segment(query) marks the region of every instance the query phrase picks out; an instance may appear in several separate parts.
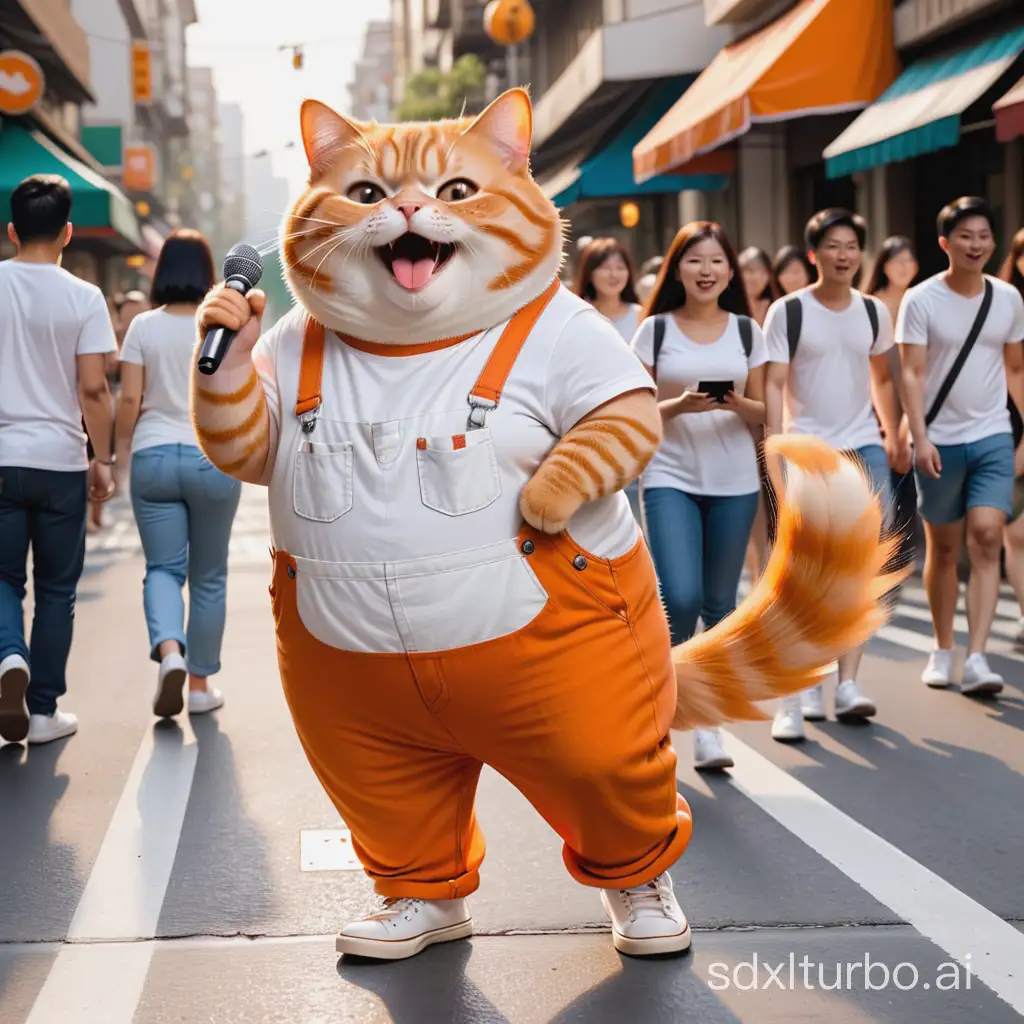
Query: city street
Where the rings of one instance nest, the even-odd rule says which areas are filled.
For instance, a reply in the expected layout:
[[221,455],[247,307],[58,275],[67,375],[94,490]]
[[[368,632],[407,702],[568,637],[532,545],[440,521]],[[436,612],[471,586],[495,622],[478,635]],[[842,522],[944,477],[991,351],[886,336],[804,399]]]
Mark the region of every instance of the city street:
[[125,497],[106,512],[113,525],[89,540],[87,567],[80,586],[66,708],[81,718],[78,736],[43,747],[0,747],[0,1019],[6,1024],[337,1024],[555,1024],[866,1022],[1010,1022],[1024,1015],[1024,672],[1013,645],[1019,615],[1006,588],[989,653],[1008,684],[1000,699],[983,701],[925,688],[918,678],[930,647],[929,618],[919,579],[910,581],[896,620],[873,642],[861,674],[862,686],[880,705],[872,725],[809,724],[806,743],[787,747],[771,741],[768,722],[728,730],[736,769],[713,777],[693,771],[691,737],[678,734],[679,786],[694,812],[694,841],[672,874],[694,931],[692,952],[675,960],[633,961],[615,953],[597,892],[576,885],[564,871],[558,838],[502,778],[485,771],[478,809],[489,847],[481,889],[471,900],[477,936],[395,964],[340,961],[334,950],[333,931],[375,904],[369,883],[352,857],[345,830],[302,756],[281,695],[268,597],[267,518],[263,491],[246,488],[231,548],[228,624],[219,679],[228,703],[212,715],[157,724],[150,711],[156,668],[147,655],[141,596],[143,560]]

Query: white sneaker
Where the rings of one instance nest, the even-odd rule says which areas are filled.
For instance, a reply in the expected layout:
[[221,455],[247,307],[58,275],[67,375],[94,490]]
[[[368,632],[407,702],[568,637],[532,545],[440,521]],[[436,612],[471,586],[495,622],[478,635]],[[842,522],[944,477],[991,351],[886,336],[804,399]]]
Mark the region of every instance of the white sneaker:
[[431,900],[411,898],[386,899],[383,909],[362,920],[349,924],[340,931],[336,939],[336,949],[338,953],[385,960],[398,960],[413,956],[432,944],[466,938],[473,934],[473,925],[465,899],[445,900]]
[[181,653],[176,652],[166,656],[160,663],[158,675],[158,684],[153,703],[154,714],[163,718],[173,717],[181,713],[184,707],[183,689],[187,678],[187,665]]
[[689,925],[674,895],[672,880],[666,872],[644,885],[626,890],[601,890],[601,900],[612,923],[613,943],[618,952],[635,956],[654,955],[684,951],[690,947],[692,938]]
[[785,698],[775,716],[772,726],[771,734],[773,739],[780,742],[795,742],[805,739],[804,721],[800,697],[798,696]]
[[734,767],[734,761],[722,747],[720,729],[697,729],[694,733],[694,766],[699,770],[713,770]]
[[30,717],[26,702],[26,697],[30,676],[28,664],[20,654],[12,654],[0,661],[0,738],[10,742],[22,742],[29,733]]
[[1001,692],[1004,682],[999,674],[991,670],[984,654],[976,653],[968,656],[964,664],[960,690],[962,694],[975,694],[984,693],[993,694]]
[[214,711],[222,707],[225,702],[224,694],[216,688],[208,684],[206,691],[189,691],[188,700],[189,714],[200,714]]
[[944,688],[950,686],[953,668],[954,650],[935,649],[931,653],[926,666],[921,676],[922,682],[933,688]]
[[874,716],[877,711],[875,703],[860,691],[855,681],[851,679],[841,682],[837,687],[835,697],[835,710],[837,719],[844,720],[868,718]]
[[1016,646],[1024,646],[1024,618],[1022,618],[1019,623],[1017,633],[1014,642]]
[[808,721],[820,721],[826,718],[824,707],[822,683],[817,685],[800,694],[801,707],[803,718]]
[[27,740],[28,744],[41,744],[50,742],[70,736],[76,733],[78,729],[78,721],[75,715],[58,709],[53,715],[31,714],[30,719]]

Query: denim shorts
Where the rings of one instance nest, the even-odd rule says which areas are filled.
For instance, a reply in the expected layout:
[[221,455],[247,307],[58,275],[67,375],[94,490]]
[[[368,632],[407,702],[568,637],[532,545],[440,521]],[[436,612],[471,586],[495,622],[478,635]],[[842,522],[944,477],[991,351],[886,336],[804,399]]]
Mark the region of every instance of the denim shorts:
[[878,494],[883,513],[883,520],[887,527],[891,524],[893,516],[892,477],[886,453],[881,445],[873,444],[843,453],[859,462],[863,471],[869,479],[874,490]]
[[968,444],[937,446],[942,466],[940,477],[935,479],[915,470],[921,516],[925,521],[934,525],[952,524],[963,519],[973,507],[989,507],[1003,511],[1010,519],[1013,514],[1014,459],[1013,437],[1009,432],[990,436]]

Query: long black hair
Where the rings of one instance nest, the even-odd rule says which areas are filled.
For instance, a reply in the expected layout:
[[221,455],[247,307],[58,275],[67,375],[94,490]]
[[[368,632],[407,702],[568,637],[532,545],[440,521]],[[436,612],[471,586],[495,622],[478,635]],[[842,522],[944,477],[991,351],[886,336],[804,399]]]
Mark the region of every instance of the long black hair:
[[687,251],[695,245],[709,239],[717,242],[724,252],[733,275],[718,301],[721,308],[733,314],[750,316],[750,309],[735,251],[723,228],[717,223],[705,221],[696,221],[682,227],[675,237],[661,266],[644,313],[646,317],[681,309],[686,304],[686,290],[678,274],[679,266]]
[[770,257],[764,250],[756,246],[750,246],[739,254],[738,260],[741,265],[748,262],[757,262],[761,264],[768,277],[768,282],[760,295],[755,297],[759,300],[775,301],[779,296]]
[[786,245],[778,251],[772,264],[773,284],[780,298],[786,294],[779,277],[792,262],[800,262],[804,267],[807,273],[809,283],[814,283],[818,276],[817,271],[802,248],[796,245]]
[[1024,227],[1017,232],[1012,241],[1011,246],[999,274],[1000,279],[1015,286],[1024,298],[1024,276],[1021,272],[1019,265],[1024,252]]
[[905,236],[898,235],[887,238],[883,243],[872,268],[865,291],[869,295],[876,296],[891,284],[884,268],[888,262],[905,252],[909,252],[916,258],[911,240]]
[[177,303],[199,303],[213,286],[215,278],[214,263],[209,243],[200,232],[190,229],[180,229],[171,233],[163,243],[154,274],[151,290],[151,302],[155,307]]

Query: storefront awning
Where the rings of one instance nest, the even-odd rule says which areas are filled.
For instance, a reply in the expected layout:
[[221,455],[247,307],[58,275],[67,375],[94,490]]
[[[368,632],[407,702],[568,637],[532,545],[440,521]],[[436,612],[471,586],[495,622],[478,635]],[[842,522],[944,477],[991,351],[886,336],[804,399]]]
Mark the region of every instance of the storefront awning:
[[635,180],[641,183],[687,164],[693,157],[713,149],[748,131],[752,124],[860,109],[874,101],[895,78],[899,65],[893,41],[892,0],[803,0],[763,30],[721,50],[700,76],[633,150]]
[[996,119],[996,134],[999,142],[1008,142],[1020,136],[1024,136],[1024,77],[1006,94],[993,107]]
[[[659,175],[639,185],[634,181],[632,152],[634,147],[674,104],[681,90],[685,90],[694,80],[694,75],[668,79],[657,87],[629,122],[610,143],[583,161],[572,175],[569,167],[548,185],[548,194],[558,206],[563,208],[585,199],[628,198],[633,196],[666,193],[677,193],[684,190],[716,191],[726,187],[728,173],[735,169],[735,158],[731,152],[716,153],[696,161],[686,175]],[[557,184],[557,192],[551,189]]]
[[61,149],[43,134],[11,121],[1,121],[0,126],[0,210],[8,211],[11,192],[22,180],[34,174],[59,174],[70,183],[73,195],[71,219],[76,238],[103,238],[116,248],[124,252],[143,251],[143,245],[138,223],[131,202],[115,185]]
[[913,63],[876,103],[863,112],[824,152],[827,176],[833,178],[908,159],[957,145],[960,137],[962,114],[985,94],[1011,66],[1024,49],[1024,26],[1002,35],[993,37],[975,46]]

